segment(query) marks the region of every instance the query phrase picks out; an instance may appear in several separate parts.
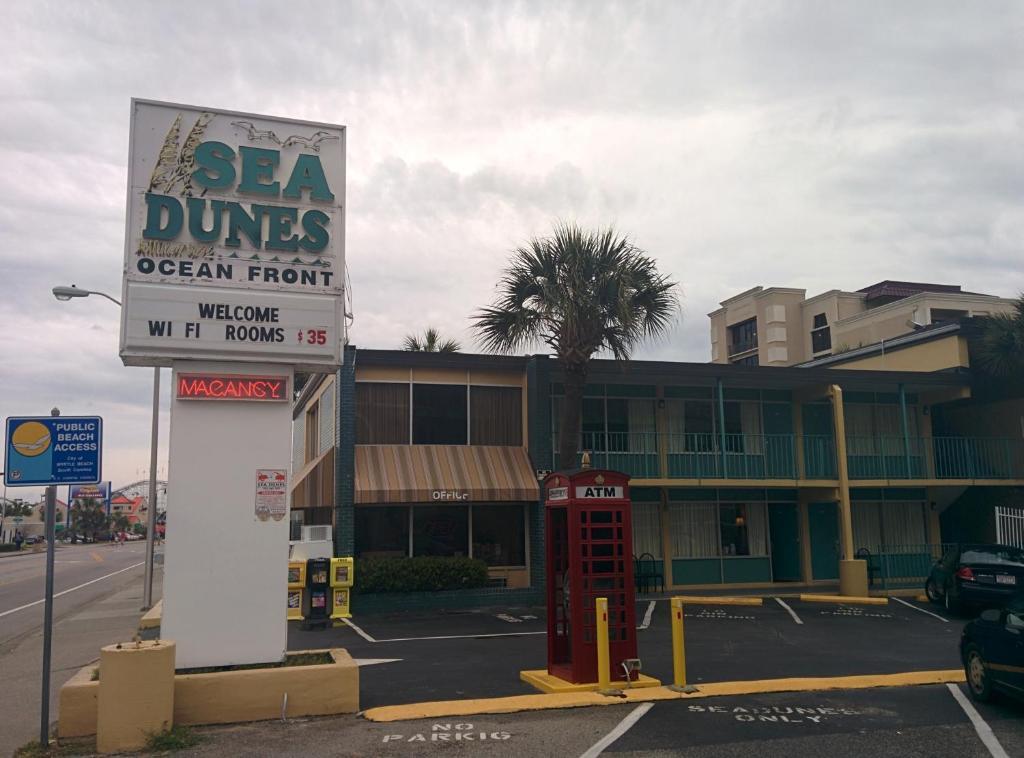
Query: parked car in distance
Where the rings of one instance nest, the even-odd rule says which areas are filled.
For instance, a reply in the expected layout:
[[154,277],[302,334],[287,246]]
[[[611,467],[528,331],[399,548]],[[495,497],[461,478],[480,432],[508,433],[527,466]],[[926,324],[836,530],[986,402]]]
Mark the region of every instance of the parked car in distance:
[[947,610],[953,613],[969,609],[979,609],[991,607],[1001,607],[1024,587],[1024,550],[1006,545],[989,544],[985,545],[959,545],[952,548],[933,566],[925,585],[925,592],[931,602],[944,604]]
[[985,609],[978,618],[967,623],[963,630],[960,645],[960,651],[969,691],[973,698],[980,701],[987,701],[996,690],[1024,700],[1024,594],[1020,594],[1011,600],[1005,609]]

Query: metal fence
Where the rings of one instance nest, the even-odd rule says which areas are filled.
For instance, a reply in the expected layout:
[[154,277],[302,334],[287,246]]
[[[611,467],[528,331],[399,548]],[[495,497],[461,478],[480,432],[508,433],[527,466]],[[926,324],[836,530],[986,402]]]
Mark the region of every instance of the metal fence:
[[1024,548],[1024,509],[998,506],[995,509],[996,531],[996,542],[1001,544]]
[[868,565],[869,581],[871,585],[885,589],[904,587],[923,587],[935,562],[939,560],[949,548],[953,547],[953,543],[913,543],[909,544],[878,544],[875,550],[863,549],[857,551],[854,557],[865,559]]

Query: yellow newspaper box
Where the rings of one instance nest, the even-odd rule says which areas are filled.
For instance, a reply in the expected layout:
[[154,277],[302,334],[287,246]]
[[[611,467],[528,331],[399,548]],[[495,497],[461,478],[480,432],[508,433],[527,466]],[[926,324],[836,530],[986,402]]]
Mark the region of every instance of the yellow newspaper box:
[[331,558],[330,578],[332,605],[331,619],[350,618],[350,594],[354,579],[354,559],[351,557]]
[[306,561],[288,561],[287,620],[303,620],[302,610],[303,604],[303,596],[305,585]]

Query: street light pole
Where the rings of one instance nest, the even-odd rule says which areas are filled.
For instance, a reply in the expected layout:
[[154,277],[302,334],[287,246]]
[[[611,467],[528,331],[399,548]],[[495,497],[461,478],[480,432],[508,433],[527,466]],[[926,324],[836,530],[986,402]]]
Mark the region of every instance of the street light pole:
[[156,481],[158,442],[160,375],[160,367],[154,367],[150,463],[148,510],[147,517],[146,550],[143,611],[152,608],[152,595],[154,564],[155,534],[157,504]]
[[[47,750],[49,743],[49,720],[53,610],[54,578],[56,486],[50,484],[45,491],[45,532],[47,545],[44,606],[44,625],[41,695],[40,734],[39,744],[43,750]],[[56,417],[60,415],[59,409],[53,408],[50,415]]]
[[[160,367],[154,367],[149,484],[149,503],[147,517],[146,552],[144,586],[144,604],[142,610],[148,610],[152,605],[152,586],[153,582],[156,508],[156,495],[160,378]],[[81,289],[73,285],[53,287],[52,292],[56,299],[63,301],[91,295],[102,296],[122,308],[122,302],[103,292]]]

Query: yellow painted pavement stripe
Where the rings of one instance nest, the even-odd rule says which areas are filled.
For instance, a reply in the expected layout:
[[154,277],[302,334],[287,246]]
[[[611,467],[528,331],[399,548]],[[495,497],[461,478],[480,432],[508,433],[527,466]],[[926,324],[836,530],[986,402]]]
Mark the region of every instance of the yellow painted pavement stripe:
[[874,597],[833,595],[801,594],[799,597],[801,601],[810,602],[845,604],[887,605],[889,600],[888,597]]
[[95,562],[100,563],[104,562],[104,558],[97,552],[93,551],[89,555]]
[[591,692],[556,694],[535,694],[483,699],[440,701],[378,707],[367,710],[362,714],[369,720],[379,722],[399,721],[416,719],[511,713],[525,711],[555,709],[654,701],[787,692],[794,692],[910,686],[965,682],[965,677],[962,669],[815,678],[791,678],[711,683],[699,685],[696,693],[681,693],[662,687],[626,690],[623,697],[607,697]]

